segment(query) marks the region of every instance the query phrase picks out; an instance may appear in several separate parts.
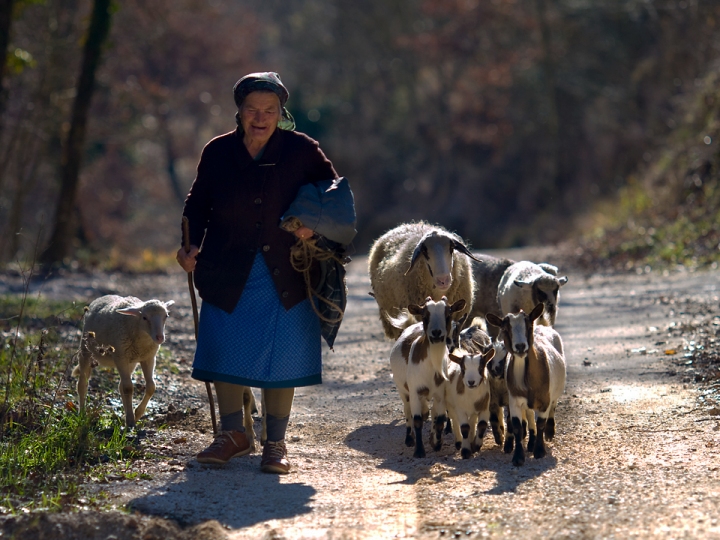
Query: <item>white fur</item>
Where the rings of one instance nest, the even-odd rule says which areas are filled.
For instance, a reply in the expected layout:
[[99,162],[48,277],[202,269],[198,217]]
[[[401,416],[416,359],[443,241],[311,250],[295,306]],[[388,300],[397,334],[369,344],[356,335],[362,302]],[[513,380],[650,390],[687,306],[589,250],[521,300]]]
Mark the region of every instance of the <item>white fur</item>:
[[559,300],[559,289],[568,282],[567,276],[557,277],[557,268],[546,263],[536,264],[529,261],[521,261],[510,265],[505,271],[497,288],[497,299],[502,315],[510,313],[516,313],[521,310],[528,314],[540,301],[545,304],[543,316],[538,320],[538,324],[553,326],[556,319]]

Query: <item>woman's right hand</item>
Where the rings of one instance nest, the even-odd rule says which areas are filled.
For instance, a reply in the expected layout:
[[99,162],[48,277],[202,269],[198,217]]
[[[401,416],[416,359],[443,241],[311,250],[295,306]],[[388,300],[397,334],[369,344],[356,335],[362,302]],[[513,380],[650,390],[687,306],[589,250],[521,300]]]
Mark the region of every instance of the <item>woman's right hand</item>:
[[190,245],[190,249],[187,253],[184,248],[180,248],[177,253],[176,259],[181,267],[188,273],[194,271],[196,264],[196,257],[199,251],[198,247],[194,245]]

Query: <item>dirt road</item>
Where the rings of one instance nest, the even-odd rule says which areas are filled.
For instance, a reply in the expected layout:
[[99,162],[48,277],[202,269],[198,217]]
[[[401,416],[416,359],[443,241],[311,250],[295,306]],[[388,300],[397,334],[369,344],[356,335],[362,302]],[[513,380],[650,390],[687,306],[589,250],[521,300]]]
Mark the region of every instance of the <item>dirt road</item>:
[[[324,385],[298,390],[288,435],[293,473],[281,477],[259,473],[259,452],[234,460],[224,468],[201,466],[192,457],[212,439],[204,386],[188,379],[192,348],[192,325],[183,275],[149,277],[146,281],[102,283],[105,292],[174,298],[179,304],[169,325],[169,349],[181,373],[161,373],[152,413],[172,418],[173,411],[202,407],[166,428],[150,432],[146,442],[155,454],[130,466],[152,479],[103,479],[87,485],[88,494],[105,492],[109,507],[132,509],[133,516],[112,515],[114,538],[137,538],[148,514],[172,520],[186,527],[216,519],[230,538],[631,538],[720,538],[720,419],[711,388],[696,386],[677,365],[687,340],[678,329],[695,316],[680,307],[695,302],[718,309],[720,272],[653,274],[601,277],[569,273],[570,281],[562,291],[557,328],[564,340],[568,364],[568,384],[556,414],[557,434],[546,457],[516,468],[487,433],[481,453],[463,461],[447,434],[442,450],[416,460],[405,446],[401,403],[391,378],[388,360],[391,343],[383,338],[375,302],[370,296],[365,257],[358,257],[348,266],[349,301],[346,318],[333,352],[324,351]],[[69,539],[82,520],[98,523],[98,534],[109,531],[90,512],[73,516],[49,517],[44,522],[63,526]],[[554,263],[551,251],[532,254]],[[4,531],[20,531],[18,519]],[[518,259],[529,252],[508,253]],[[131,519],[134,529],[123,529]]]

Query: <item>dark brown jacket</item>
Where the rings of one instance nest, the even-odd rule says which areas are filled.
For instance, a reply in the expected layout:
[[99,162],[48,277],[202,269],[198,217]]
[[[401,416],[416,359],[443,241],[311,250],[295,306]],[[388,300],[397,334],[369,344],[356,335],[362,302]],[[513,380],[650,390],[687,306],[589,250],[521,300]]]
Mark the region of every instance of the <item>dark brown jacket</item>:
[[301,133],[276,129],[268,142],[260,159],[254,161],[242,142],[242,132],[237,130],[211,140],[203,149],[196,176],[186,200],[183,215],[188,217],[190,229],[190,243],[200,247],[195,274],[195,284],[202,299],[229,313],[233,311],[240,297],[257,253],[263,256],[282,304],[287,310],[308,297],[302,275],[293,269],[290,263],[290,249],[295,243],[295,236],[279,228],[281,218],[304,184],[337,178],[336,172],[315,141]]

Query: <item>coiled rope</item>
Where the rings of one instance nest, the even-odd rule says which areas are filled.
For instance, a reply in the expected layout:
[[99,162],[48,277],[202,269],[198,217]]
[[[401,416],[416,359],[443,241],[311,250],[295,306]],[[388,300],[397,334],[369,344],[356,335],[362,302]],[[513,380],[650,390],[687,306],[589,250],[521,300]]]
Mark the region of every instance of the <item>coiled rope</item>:
[[[313,238],[305,240],[298,238],[295,245],[291,249],[290,258],[293,269],[303,274],[308,297],[314,311],[323,322],[334,324],[341,322],[344,316],[343,310],[335,303],[317,293],[312,287],[310,273],[313,261],[324,261],[333,259],[341,264],[345,262],[331,252],[320,248],[316,245],[317,240]],[[311,301],[313,297],[329,306],[333,310],[339,313],[338,318],[334,319],[328,318],[319,312],[315,302]]]

